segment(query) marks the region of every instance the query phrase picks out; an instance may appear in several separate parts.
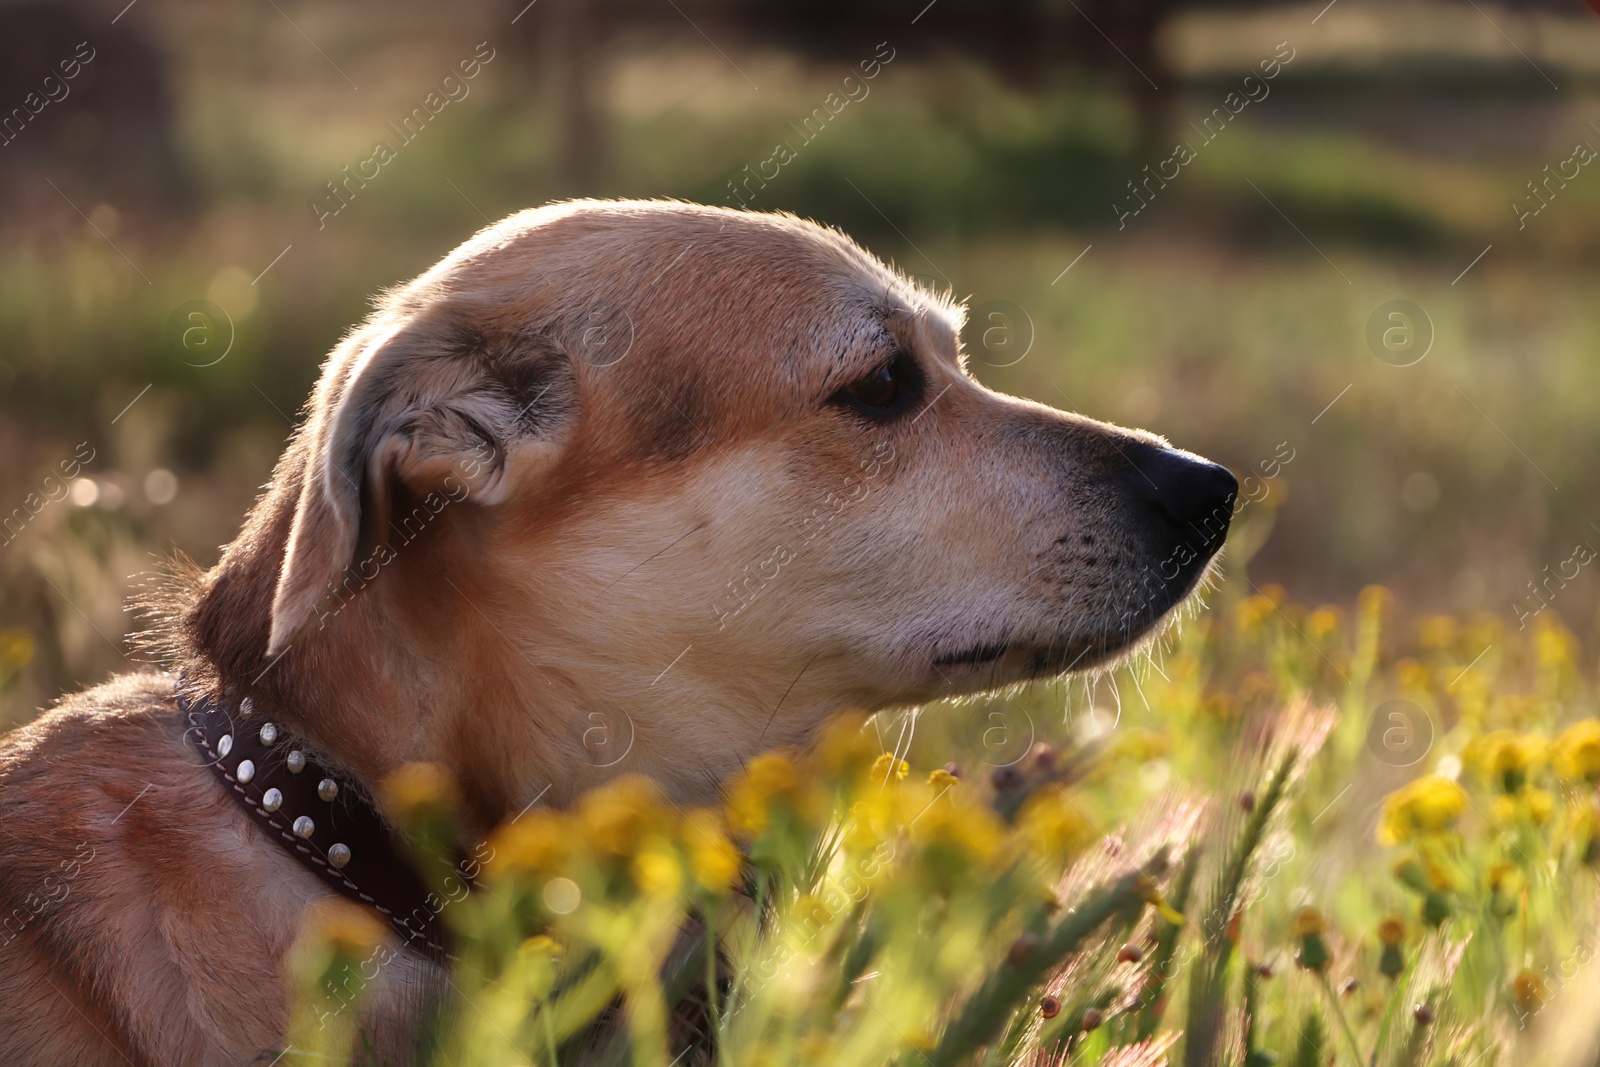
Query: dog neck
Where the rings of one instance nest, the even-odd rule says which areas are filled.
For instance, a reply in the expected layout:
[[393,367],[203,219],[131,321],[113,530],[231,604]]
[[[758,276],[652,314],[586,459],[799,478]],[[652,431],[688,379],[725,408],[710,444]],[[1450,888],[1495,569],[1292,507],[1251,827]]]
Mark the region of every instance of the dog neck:
[[[458,781],[465,830],[479,836],[533,802],[563,804],[607,774],[606,760],[585,751],[585,744],[596,739],[594,713],[573,679],[547,663],[535,663],[491,622],[483,605],[493,577],[475,573],[449,515],[404,549],[374,580],[330,598],[317,618],[276,658],[266,656],[274,590],[284,553],[298,480],[279,477],[215,567],[178,595],[177,647],[168,649],[182,674],[207,691],[245,694],[371,788],[402,763],[426,760],[443,765]],[[292,450],[279,470],[295,463]]]

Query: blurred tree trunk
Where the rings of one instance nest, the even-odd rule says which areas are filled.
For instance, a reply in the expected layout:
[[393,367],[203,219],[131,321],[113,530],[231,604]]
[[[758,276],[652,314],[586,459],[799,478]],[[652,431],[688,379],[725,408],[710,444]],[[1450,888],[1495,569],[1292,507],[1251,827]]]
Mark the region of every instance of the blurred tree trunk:
[[1167,66],[1156,43],[1160,26],[1174,5],[1173,0],[1098,0],[1082,5],[1100,32],[1091,31],[1090,45],[1103,33],[1107,47],[1091,51],[1100,70],[1116,76],[1125,86],[1134,109],[1136,151],[1140,156],[1165,155],[1170,148],[1170,113],[1178,92],[1177,80]]
[[607,130],[602,95],[602,54],[606,38],[605,19],[596,0],[538,0],[530,7],[525,0],[509,0],[504,9],[516,19],[512,41],[515,59],[526,84],[547,95],[555,111],[558,141],[557,178],[563,195],[594,195],[606,165]]
[[604,113],[599,100],[600,41],[602,36],[592,0],[549,0],[555,7],[551,42],[555,49],[554,62],[557,80],[557,97],[562,129],[562,178],[578,193],[591,194],[602,173],[605,161]]

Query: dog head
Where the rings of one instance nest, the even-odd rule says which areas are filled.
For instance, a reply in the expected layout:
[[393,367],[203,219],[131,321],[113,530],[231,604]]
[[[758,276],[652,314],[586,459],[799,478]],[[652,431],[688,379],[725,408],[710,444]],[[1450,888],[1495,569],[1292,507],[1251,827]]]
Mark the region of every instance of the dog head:
[[[917,288],[837,233],[793,218],[668,203],[578,202],[524,212],[481,232],[418,279],[396,290],[330,356],[302,427],[247,529],[214,572],[191,629],[221,669],[299,709],[300,725],[358,771],[423,757],[452,764],[486,819],[512,811],[550,785],[559,800],[612,771],[651,773],[681,796],[702,795],[761,747],[799,743],[838,709],[873,711],[1103,664],[1153,632],[1201,580],[1227,529],[1237,484],[1227,471],[1159,439],[988,391],[962,370],[960,307]],[[239,606],[250,622],[229,624],[223,605]],[[217,600],[230,584],[254,590]]]

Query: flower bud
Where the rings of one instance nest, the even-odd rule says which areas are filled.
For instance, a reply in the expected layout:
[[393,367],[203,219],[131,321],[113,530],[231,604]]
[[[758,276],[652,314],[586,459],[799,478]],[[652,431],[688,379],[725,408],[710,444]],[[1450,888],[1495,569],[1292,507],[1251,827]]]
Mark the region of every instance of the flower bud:
[[1543,1006],[1546,1000],[1546,993],[1544,982],[1536,972],[1525,968],[1518,973],[1513,980],[1512,987],[1513,997],[1521,1011],[1526,1015],[1538,1012]]
[[1325,920],[1315,909],[1309,907],[1300,909],[1294,921],[1294,929],[1302,947],[1296,957],[1296,963],[1303,969],[1319,973],[1326,969],[1331,960],[1331,953],[1324,938]]
[[998,793],[1007,793],[1019,789],[1024,783],[1024,775],[1013,765],[1008,765],[996,768],[991,777],[992,785]]
[[1031,932],[1024,932],[1015,939],[1009,948],[1007,954],[1007,961],[1013,966],[1020,967],[1024,965],[1028,958],[1039,945],[1039,937]]
[[1405,938],[1405,924],[1401,917],[1390,915],[1379,923],[1378,936],[1382,947],[1378,968],[1380,973],[1391,980],[1395,979],[1404,971],[1405,963],[1401,948]]

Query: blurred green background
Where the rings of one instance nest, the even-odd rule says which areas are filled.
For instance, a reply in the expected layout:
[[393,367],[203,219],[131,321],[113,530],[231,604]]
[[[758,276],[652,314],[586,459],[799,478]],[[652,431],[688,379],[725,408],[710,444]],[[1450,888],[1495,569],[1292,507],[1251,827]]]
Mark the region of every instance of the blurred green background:
[[[1561,568],[1581,543],[1600,548],[1600,241],[1600,165],[1586,162],[1600,146],[1600,18],[1580,3],[1125,4],[1043,0],[767,4],[704,0],[329,3],[0,3],[0,294],[0,726],[25,720],[55,695],[127,667],[130,589],[175,547],[210,565],[266,478],[326,353],[378,290],[418,273],[478,228],[515,210],[568,196],[662,196],[791,211],[841,227],[902,269],[970,301],[972,369],[987,385],[1156,432],[1247,474],[1275,474],[1240,515],[1230,550],[1230,582],[1281,583],[1297,601],[1347,603],[1370,582],[1393,587],[1402,614],[1491,611],[1514,624],[1532,581],[1584,638],[1596,630],[1594,567]],[[1394,299],[1420,307],[1397,351],[1368,340],[1400,321],[1373,315]],[[328,187],[364,165],[382,140],[394,156],[335,200]],[[769,181],[737,185],[768,164],[780,142],[794,154]],[[1170,180],[1149,178],[1181,143],[1194,155]],[[411,140],[395,128],[423,107]],[[489,56],[467,81],[457,65]]]

